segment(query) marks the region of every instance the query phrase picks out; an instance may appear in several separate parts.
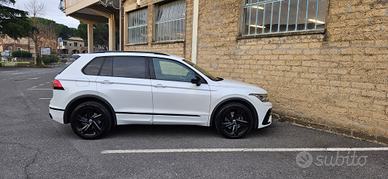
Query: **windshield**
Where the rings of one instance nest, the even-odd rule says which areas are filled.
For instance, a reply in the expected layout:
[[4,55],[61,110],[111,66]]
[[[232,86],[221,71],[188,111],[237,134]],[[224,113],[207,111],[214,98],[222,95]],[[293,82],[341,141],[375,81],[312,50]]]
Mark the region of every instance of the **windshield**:
[[213,75],[202,68],[198,66],[190,61],[184,59],[183,61],[187,63],[196,69],[209,78],[214,81],[221,81],[222,79],[223,78],[219,78],[214,76]]

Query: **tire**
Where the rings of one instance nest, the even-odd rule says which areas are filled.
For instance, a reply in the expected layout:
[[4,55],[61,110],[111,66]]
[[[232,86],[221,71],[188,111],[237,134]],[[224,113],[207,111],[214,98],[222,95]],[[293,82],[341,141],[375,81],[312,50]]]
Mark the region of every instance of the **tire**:
[[217,131],[225,137],[235,139],[240,138],[247,134],[252,129],[253,123],[253,117],[250,110],[244,105],[240,103],[230,103],[221,107],[221,109],[216,113],[215,120],[215,124]]
[[112,125],[112,118],[107,108],[103,105],[97,102],[92,101],[88,101],[80,104],[74,110],[71,115],[71,119],[70,120],[72,129],[75,134],[84,139],[97,139],[102,137],[108,133]]

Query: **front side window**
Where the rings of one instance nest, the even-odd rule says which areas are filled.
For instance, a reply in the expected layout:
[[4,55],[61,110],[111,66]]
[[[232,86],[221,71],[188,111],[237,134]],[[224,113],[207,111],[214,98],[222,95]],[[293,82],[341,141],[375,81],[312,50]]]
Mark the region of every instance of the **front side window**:
[[187,82],[191,82],[191,79],[193,79],[195,74],[192,70],[182,64],[181,63],[169,60],[156,58],[153,58],[153,63],[155,74],[155,78],[159,80],[178,81]]
[[147,33],[148,13],[148,9],[143,9],[141,10],[140,10],[128,13],[128,44],[145,43],[147,43]]
[[185,20],[186,4],[185,0],[177,0],[179,1],[174,1],[166,4],[160,5],[156,7],[155,18],[155,41],[175,41],[184,40],[185,34]]
[[324,30],[325,26],[325,20],[327,5],[327,0],[244,0],[243,13],[242,36],[273,34],[280,33],[294,32],[307,31]]

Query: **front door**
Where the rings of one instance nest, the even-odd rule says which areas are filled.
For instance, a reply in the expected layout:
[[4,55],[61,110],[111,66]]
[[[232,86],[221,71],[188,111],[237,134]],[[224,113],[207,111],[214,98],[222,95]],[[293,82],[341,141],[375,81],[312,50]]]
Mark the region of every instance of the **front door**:
[[152,58],[151,61],[154,69],[155,79],[151,79],[153,98],[154,111],[153,124],[186,124],[207,126],[209,121],[210,93],[209,86],[205,81],[199,86],[190,82],[193,79],[196,73],[185,65],[179,62],[167,59],[157,58]]

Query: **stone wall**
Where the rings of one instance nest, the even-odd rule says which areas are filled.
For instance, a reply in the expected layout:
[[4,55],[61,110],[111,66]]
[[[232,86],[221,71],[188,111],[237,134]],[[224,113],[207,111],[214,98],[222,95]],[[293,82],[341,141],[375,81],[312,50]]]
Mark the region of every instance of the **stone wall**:
[[[302,33],[252,37],[242,37],[240,28],[243,0],[200,0],[199,11],[198,50],[198,64],[218,76],[247,82],[262,87],[267,90],[274,108],[274,115],[281,119],[295,123],[340,133],[356,137],[388,143],[388,102],[387,98],[388,84],[388,0],[329,0],[326,18],[326,30],[313,33]],[[191,55],[192,0],[187,0],[186,31],[186,41],[182,43],[175,43],[159,44],[152,41],[152,37],[153,11],[149,11],[148,44],[126,46],[125,50],[142,50],[163,52],[175,54],[190,59]],[[156,1],[142,1],[142,5],[150,5]],[[126,1],[127,5],[134,2]]]

